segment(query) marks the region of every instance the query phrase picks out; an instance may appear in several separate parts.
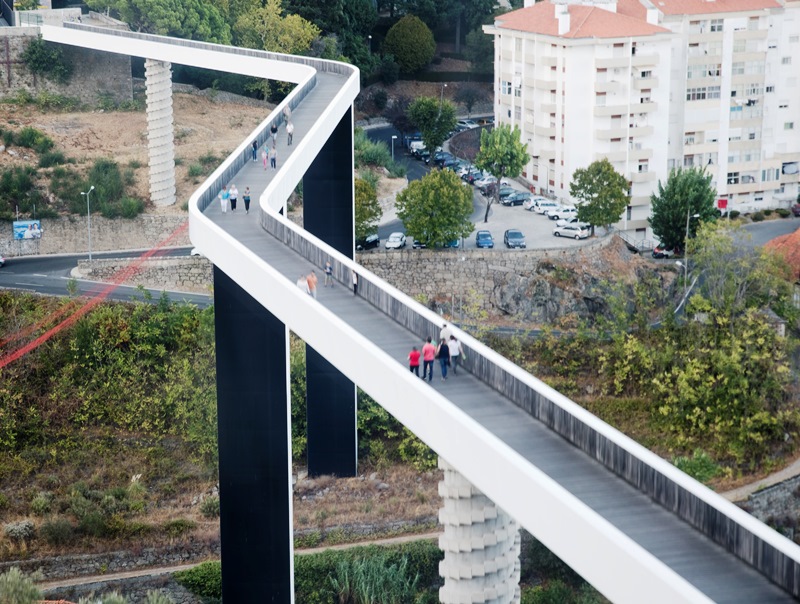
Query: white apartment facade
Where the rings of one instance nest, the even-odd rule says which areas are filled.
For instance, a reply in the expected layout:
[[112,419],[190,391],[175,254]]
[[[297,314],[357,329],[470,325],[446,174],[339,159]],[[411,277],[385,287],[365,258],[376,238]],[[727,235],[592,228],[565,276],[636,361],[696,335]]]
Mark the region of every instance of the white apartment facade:
[[519,127],[531,157],[523,174],[535,189],[566,201],[573,172],[604,156],[631,182],[631,202],[617,226],[624,229],[645,230],[650,212],[650,196],[673,167],[705,166],[712,175],[720,197],[733,209],[744,211],[788,205],[798,194],[798,162],[800,158],[800,44],[800,1],[772,0],[583,0],[547,0],[501,16],[483,31],[495,36],[495,122]]

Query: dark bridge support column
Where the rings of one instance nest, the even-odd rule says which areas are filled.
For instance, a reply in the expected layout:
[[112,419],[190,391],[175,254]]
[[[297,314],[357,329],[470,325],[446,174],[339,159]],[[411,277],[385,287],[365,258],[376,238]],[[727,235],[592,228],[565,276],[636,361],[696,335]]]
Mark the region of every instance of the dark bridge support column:
[[291,601],[293,590],[293,546],[292,542],[290,441],[288,383],[288,336],[286,327],[218,268],[214,266],[214,289],[216,344],[222,571],[223,597],[225,602],[247,602],[257,593],[266,602],[282,603]]
[[[357,472],[356,396],[355,385],[307,345],[307,407],[308,471],[310,475],[333,474],[340,476],[355,476]],[[303,181],[303,198],[304,228],[349,258],[353,258],[354,240],[353,168],[353,136],[352,109],[346,113],[305,175]]]

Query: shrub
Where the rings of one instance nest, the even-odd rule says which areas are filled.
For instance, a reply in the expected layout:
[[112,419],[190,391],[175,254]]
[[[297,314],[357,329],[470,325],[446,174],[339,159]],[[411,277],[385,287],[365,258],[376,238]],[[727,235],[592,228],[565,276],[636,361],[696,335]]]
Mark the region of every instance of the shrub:
[[172,538],[177,538],[191,531],[196,527],[196,523],[187,519],[176,519],[163,523],[162,528],[163,532],[168,536]]
[[51,493],[45,492],[40,492],[31,500],[31,513],[38,516],[43,516],[47,514],[51,511],[53,497]]
[[50,191],[55,197],[64,203],[70,212],[78,214],[86,214],[86,200],[80,193],[88,189],[85,181],[78,172],[70,168],[69,169],[62,166],[56,166],[51,173],[50,186]]
[[9,504],[9,501],[6,495],[0,493],[0,511],[1,511],[7,508]]
[[407,174],[407,169],[406,165],[398,162],[393,162],[388,168],[389,175],[393,178],[404,178]]
[[202,515],[206,518],[218,518],[220,515],[220,500],[218,496],[212,496],[206,498],[201,502],[200,509]]
[[790,216],[791,214],[790,210],[784,208],[780,208],[776,210],[776,213],[782,218],[786,218]]
[[120,210],[119,214],[121,217],[130,219],[134,218],[143,212],[145,208],[145,205],[143,201],[139,199],[130,197],[124,197],[120,203]]
[[701,482],[705,484],[717,476],[721,473],[721,469],[708,454],[700,450],[696,450],[692,457],[678,457],[674,460],[674,464],[677,468]]
[[50,546],[62,546],[68,544],[72,541],[75,531],[71,522],[64,518],[57,518],[43,522],[39,530],[39,534]]
[[205,170],[202,165],[194,163],[190,165],[188,169],[188,176],[194,178],[202,176],[204,174]]
[[373,91],[372,100],[375,107],[378,111],[383,111],[387,105],[388,99],[388,95],[385,89],[379,88]]
[[45,153],[51,150],[55,143],[42,132],[32,127],[25,127],[18,132],[15,136],[15,143],[19,146],[30,148],[41,154]]
[[57,46],[44,41],[40,37],[30,41],[22,55],[22,59],[31,72],[59,83],[66,83],[71,78],[73,71],[73,66],[65,57],[63,51]]
[[59,151],[49,151],[40,155],[38,167],[42,168],[46,168],[67,163],[67,159],[63,153]]
[[752,214],[751,219],[754,222],[760,222],[764,220],[765,218],[764,213],[759,211]]
[[32,577],[25,576],[18,568],[12,567],[7,571],[0,575],[0,601],[4,604],[33,604],[41,599],[41,593],[35,585]]
[[35,527],[32,521],[28,520],[18,521],[4,524],[3,529],[6,536],[13,541],[20,542],[28,541],[34,537],[35,533]]
[[176,572],[173,576],[176,581],[194,594],[203,598],[222,598],[222,585],[221,566],[219,561],[213,562],[206,562],[185,571]]
[[731,210],[729,214],[731,219],[734,219],[740,216],[741,214],[739,211],[735,210]]
[[771,209],[765,209],[764,208],[763,213],[765,216],[771,216],[773,212],[773,210]]
[[386,85],[391,85],[398,81],[399,75],[400,67],[391,54],[387,54],[381,59],[380,70],[381,81]]
[[418,17],[411,15],[406,15],[388,30],[384,43],[384,48],[387,53],[392,55],[398,64],[401,72],[409,74],[419,71],[431,61],[435,52],[435,42],[432,32]]
[[94,596],[83,598],[78,601],[78,604],[128,604],[128,600],[117,592],[115,591],[108,594],[105,594],[99,597]]
[[144,604],[173,604],[173,600],[166,595],[156,592],[152,591],[148,591],[145,598]]
[[571,587],[560,581],[559,580],[549,581],[546,584],[526,589],[522,593],[521,604],[573,604],[576,600],[574,591]]

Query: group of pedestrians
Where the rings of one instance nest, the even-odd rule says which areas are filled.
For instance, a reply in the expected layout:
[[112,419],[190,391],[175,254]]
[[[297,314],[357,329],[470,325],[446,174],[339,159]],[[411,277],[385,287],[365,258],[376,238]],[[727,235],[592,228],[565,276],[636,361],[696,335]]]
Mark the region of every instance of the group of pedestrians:
[[[230,185],[224,185],[218,196],[221,206],[221,210],[224,215],[226,213],[229,206],[232,212],[236,212],[237,207],[239,192],[234,183]],[[251,193],[249,187],[246,187],[242,197],[244,204],[246,214],[248,214],[251,200]]]
[[427,379],[430,383],[433,378],[433,368],[435,360],[439,360],[442,381],[447,381],[448,368],[452,367],[452,374],[457,376],[457,368],[463,355],[461,343],[455,338],[449,326],[445,323],[440,333],[438,344],[434,345],[432,336],[427,338],[420,351],[417,347],[413,347],[408,357],[410,371],[419,377],[420,359],[422,363],[423,369],[422,380]]
[[[263,168],[266,170],[268,165],[273,169],[277,169],[277,160],[278,156],[277,145],[278,126],[277,122],[273,122],[270,127],[270,132],[269,145],[266,145],[262,151]],[[293,142],[294,125],[291,119],[291,111],[288,106],[284,108],[283,113],[286,124],[287,140],[287,145],[291,146]],[[252,161],[256,163],[259,145],[257,140],[253,140],[252,145]]]

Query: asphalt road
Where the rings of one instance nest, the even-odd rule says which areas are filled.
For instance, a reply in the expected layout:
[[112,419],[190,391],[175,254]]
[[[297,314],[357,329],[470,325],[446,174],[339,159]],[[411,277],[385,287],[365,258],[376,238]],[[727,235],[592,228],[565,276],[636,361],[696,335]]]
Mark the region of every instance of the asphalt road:
[[[21,290],[41,293],[46,295],[63,296],[67,295],[67,285],[70,279],[70,271],[77,266],[78,261],[88,258],[84,255],[35,256],[6,259],[6,264],[0,271],[0,288]],[[119,285],[108,294],[107,299],[124,301],[135,300],[144,300],[147,294],[158,300],[161,294],[160,290],[144,290],[134,287]],[[171,300],[192,303],[202,308],[211,305],[213,300],[210,295],[175,292],[167,292]],[[76,279],[77,292],[81,295],[94,295],[106,289],[108,284]],[[113,252],[93,253],[93,259],[112,258],[138,258],[142,251]],[[163,256],[188,256],[191,247],[164,250]]]

